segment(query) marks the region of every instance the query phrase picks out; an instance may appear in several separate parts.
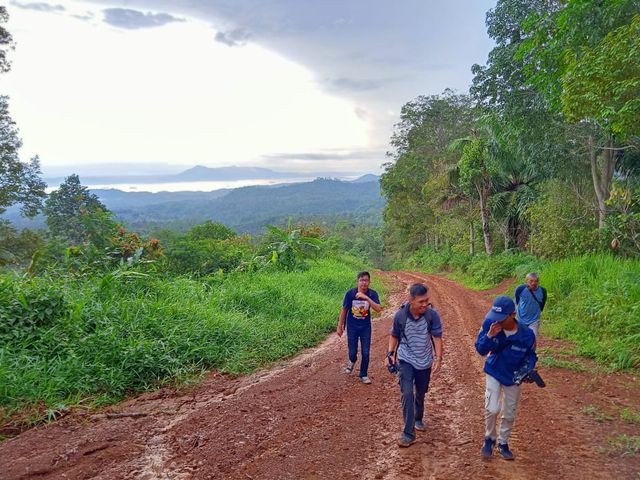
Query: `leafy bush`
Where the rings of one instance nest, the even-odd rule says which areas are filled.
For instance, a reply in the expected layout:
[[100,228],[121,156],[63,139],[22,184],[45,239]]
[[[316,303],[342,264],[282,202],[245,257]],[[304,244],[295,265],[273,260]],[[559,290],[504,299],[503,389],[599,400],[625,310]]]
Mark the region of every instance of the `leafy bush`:
[[65,315],[68,307],[65,301],[61,288],[47,279],[34,279],[23,281],[5,275],[0,277],[0,341],[6,342],[18,339],[34,332],[37,327],[52,326],[57,319]]
[[242,237],[237,237],[224,240],[219,240],[206,238],[197,240],[186,237],[178,241],[166,250],[166,260],[163,264],[164,269],[169,273],[204,275],[216,272],[220,270],[228,272],[237,268],[250,251],[248,240]]
[[590,199],[593,195],[591,186],[586,184],[582,185],[569,185],[559,180],[552,180],[545,185],[539,201],[531,205],[526,213],[531,226],[531,232],[529,241],[532,252],[539,256],[552,259],[556,259],[588,253],[594,253],[601,249],[597,227],[597,211],[593,205],[586,204],[582,198]]

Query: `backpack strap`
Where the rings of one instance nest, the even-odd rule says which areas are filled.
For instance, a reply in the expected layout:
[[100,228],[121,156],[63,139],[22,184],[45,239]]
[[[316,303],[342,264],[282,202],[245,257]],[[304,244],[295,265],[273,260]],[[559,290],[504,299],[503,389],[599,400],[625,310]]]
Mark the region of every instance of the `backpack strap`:
[[[394,356],[397,356],[397,351],[401,342],[404,337],[406,341],[405,329],[408,316],[408,311],[409,305],[407,301],[401,305],[401,310],[400,308],[401,315],[399,319],[399,323],[401,332]],[[427,310],[424,315],[427,321],[429,334],[431,333],[433,324],[433,306],[430,304]]]
[[[543,310],[544,306],[543,302],[539,301],[536,296],[535,293],[529,290],[529,292],[532,297],[538,305],[541,311]],[[543,292],[543,299],[544,297],[544,290],[540,290]]]

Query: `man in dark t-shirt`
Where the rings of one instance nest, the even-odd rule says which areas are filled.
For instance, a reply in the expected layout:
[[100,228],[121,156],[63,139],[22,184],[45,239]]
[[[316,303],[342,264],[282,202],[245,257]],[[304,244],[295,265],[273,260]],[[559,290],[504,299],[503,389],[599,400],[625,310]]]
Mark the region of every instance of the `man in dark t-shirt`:
[[345,330],[345,319],[348,342],[348,354],[349,360],[345,368],[345,373],[349,374],[353,371],[354,365],[357,360],[358,341],[360,341],[362,360],[361,358],[359,377],[364,384],[372,383],[368,376],[368,369],[372,327],[371,322],[371,308],[379,313],[382,309],[378,294],[375,290],[369,288],[370,276],[369,272],[358,272],[357,277],[357,287],[349,290],[345,294],[337,328],[337,335],[342,336]]

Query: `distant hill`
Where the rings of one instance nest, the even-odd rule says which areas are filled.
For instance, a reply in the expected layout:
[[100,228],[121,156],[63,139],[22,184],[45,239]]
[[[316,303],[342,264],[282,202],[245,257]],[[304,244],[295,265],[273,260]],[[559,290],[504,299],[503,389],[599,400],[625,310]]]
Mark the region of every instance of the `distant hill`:
[[366,174],[353,180],[351,180],[351,183],[361,183],[374,182],[378,182],[380,179],[380,177],[376,175],[372,174]]
[[[144,175],[128,175],[125,170],[121,175],[87,176],[82,176],[81,180],[84,185],[133,184],[168,183],[198,181],[229,181],[240,180],[271,179],[275,180],[289,178],[300,178],[306,176],[298,173],[286,172],[279,172],[265,168],[253,167],[236,167],[238,166],[212,168],[203,166],[196,166],[176,174]],[[64,177],[51,177],[43,179],[49,186],[56,186],[64,181]]]
[[91,189],[91,192],[97,195],[104,204],[111,210],[115,212],[120,210],[132,208],[138,208],[171,202],[188,201],[199,202],[211,200],[224,196],[232,190],[230,189],[221,189],[208,192],[183,191],[177,192],[126,192],[116,189]]
[[201,166],[196,166],[178,174],[171,176],[171,180],[166,181],[215,181],[234,180],[257,179],[272,179],[295,178],[300,177],[300,174],[287,172],[277,172],[269,169],[256,167],[239,167],[235,166],[227,167],[212,168]]
[[276,224],[286,222],[289,217],[298,220],[334,222],[338,219],[348,219],[354,221],[369,223],[378,223],[381,219],[381,213],[385,202],[381,196],[378,182],[354,183],[329,179],[319,179],[310,182],[271,186],[253,186],[234,189],[225,195],[214,199],[176,199],[168,202],[137,207],[113,209],[117,216],[135,228],[146,230],[149,225],[170,225],[177,221],[180,225],[200,223],[206,220],[220,221],[240,232],[256,233],[263,230],[264,225],[268,223]]
[[[118,190],[92,190],[120,221],[141,232],[164,227],[180,230],[184,230],[195,224],[208,220],[219,221],[240,232],[256,233],[262,231],[266,223],[283,224],[290,217],[295,221],[301,220],[332,224],[341,219],[366,223],[379,223],[385,202],[381,196],[378,178],[374,176],[376,181],[357,181],[351,182],[332,179],[317,179],[311,182],[265,186],[252,186],[228,190],[218,190],[210,192],[125,192]],[[30,221],[19,216],[18,208],[14,206],[3,216],[20,228],[44,228],[44,218],[40,216]]]

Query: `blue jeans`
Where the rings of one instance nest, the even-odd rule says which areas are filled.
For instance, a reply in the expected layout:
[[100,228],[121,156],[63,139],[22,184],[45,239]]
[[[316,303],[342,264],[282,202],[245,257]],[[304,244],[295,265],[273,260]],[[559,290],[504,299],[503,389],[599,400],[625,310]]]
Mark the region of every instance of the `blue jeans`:
[[351,362],[355,363],[357,359],[358,340],[360,340],[362,360],[360,366],[360,370],[359,377],[363,377],[367,376],[370,354],[371,335],[372,331],[371,322],[366,320],[354,320],[347,323],[348,349],[348,355]]
[[431,372],[431,368],[420,370],[416,369],[409,363],[399,360],[399,381],[404,422],[403,436],[412,439],[416,438],[414,429],[416,420],[423,420],[424,410],[424,399],[429,386]]

